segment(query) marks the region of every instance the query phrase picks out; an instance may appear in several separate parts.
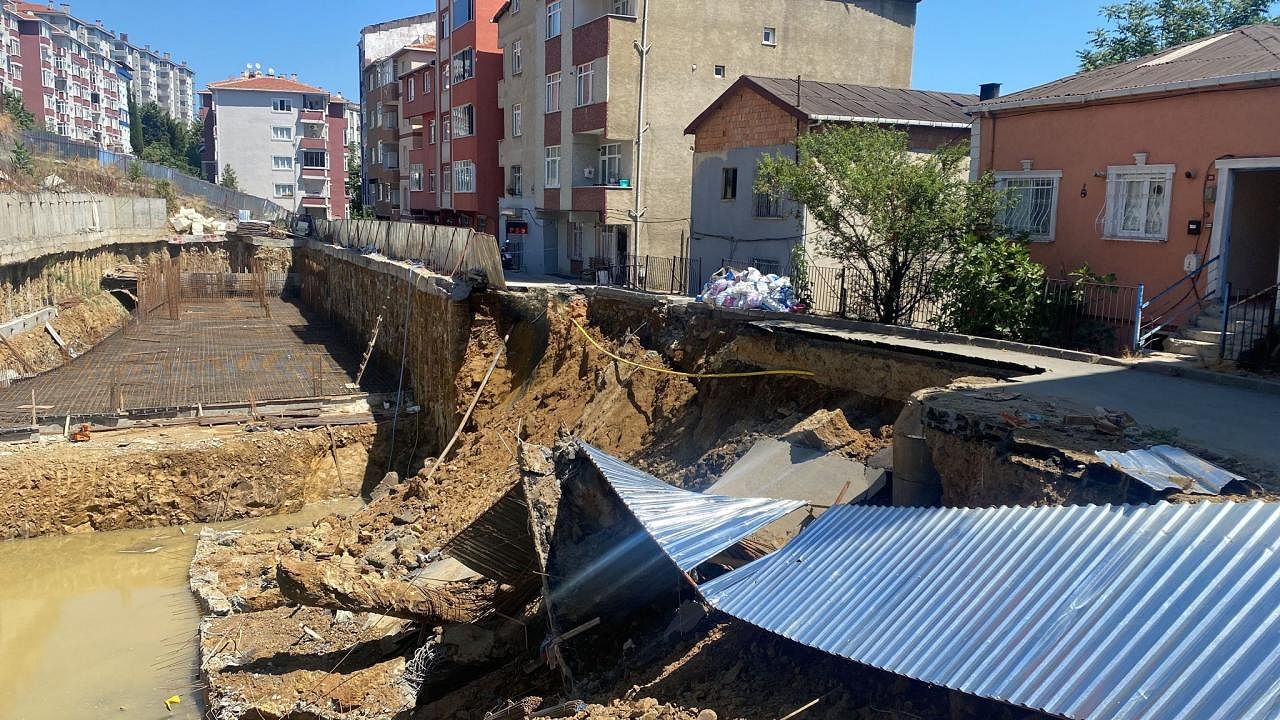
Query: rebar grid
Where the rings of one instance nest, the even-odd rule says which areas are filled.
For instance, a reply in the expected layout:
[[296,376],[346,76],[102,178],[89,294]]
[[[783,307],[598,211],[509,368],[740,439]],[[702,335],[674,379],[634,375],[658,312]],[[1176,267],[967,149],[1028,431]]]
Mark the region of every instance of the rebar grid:
[[[30,425],[33,389],[38,418],[57,418],[183,410],[202,405],[237,404],[346,395],[360,365],[362,340],[343,336],[333,324],[309,321],[294,304],[273,297],[183,300],[178,321],[170,320],[167,313],[153,313],[145,320],[132,323],[90,351],[63,367],[0,389],[0,426]],[[387,392],[393,387],[386,375],[370,369],[361,382],[363,392]],[[264,302],[271,312],[264,317]]]

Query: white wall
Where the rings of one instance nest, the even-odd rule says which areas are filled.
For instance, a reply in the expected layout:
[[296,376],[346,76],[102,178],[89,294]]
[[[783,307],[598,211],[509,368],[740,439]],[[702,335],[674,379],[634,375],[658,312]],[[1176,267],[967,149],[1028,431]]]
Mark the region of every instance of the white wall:
[[[219,173],[228,163],[234,168],[241,192],[271,200],[285,208],[296,211],[300,203],[299,173],[301,163],[297,141],[303,130],[298,117],[305,97],[300,93],[275,93],[256,91],[214,90],[217,117],[216,155]],[[274,170],[272,157],[278,155],[287,155],[294,158],[293,170]],[[273,141],[273,126],[290,126],[293,130],[293,141]],[[274,186],[278,183],[295,185],[295,198],[276,198]],[[274,112],[271,106],[278,97],[292,100],[293,110],[289,112]]]

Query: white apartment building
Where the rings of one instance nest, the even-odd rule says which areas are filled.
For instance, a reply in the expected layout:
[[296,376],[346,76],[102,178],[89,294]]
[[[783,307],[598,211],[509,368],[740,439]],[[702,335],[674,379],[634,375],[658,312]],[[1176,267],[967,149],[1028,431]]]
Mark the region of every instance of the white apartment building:
[[196,116],[194,104],[195,73],[183,62],[174,62],[170,53],[153,50],[150,45],[138,46],[128,41],[128,33],[121,33],[113,42],[112,59],[129,67],[132,77],[130,85],[139,104],[154,102],[164,109],[174,118],[186,122],[192,122]]

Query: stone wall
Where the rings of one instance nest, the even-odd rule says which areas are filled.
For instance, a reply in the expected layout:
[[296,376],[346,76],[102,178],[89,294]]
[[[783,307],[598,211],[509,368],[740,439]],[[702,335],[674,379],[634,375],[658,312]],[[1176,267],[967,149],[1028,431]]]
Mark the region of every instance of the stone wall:
[[167,212],[164,200],[157,198],[113,197],[71,193],[45,193],[41,194],[0,194],[0,267],[59,253],[86,251],[110,245],[156,242],[166,232]]

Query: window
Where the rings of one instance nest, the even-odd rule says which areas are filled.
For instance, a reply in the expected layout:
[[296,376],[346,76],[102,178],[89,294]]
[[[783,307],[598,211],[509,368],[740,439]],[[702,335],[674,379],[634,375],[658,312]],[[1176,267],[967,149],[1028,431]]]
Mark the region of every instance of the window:
[[509,170],[510,178],[510,185],[508,189],[508,194],[514,196],[522,196],[522,165],[512,165]]
[[278,141],[288,141],[293,139],[293,128],[286,126],[276,126],[272,128],[272,139]]
[[304,150],[302,162],[304,168],[323,168],[327,167],[327,153],[324,151],[310,150]]
[[448,91],[451,85],[450,69],[451,64],[448,60],[441,63],[441,87],[442,91]]
[[295,186],[292,184],[275,184],[274,189],[275,198],[290,198],[294,196],[294,190]]
[[409,101],[413,101],[415,98],[415,77],[410,76],[407,81],[407,96]]
[[557,37],[561,34],[561,4],[560,0],[553,0],[547,4],[547,26],[546,39]]
[[511,46],[511,71],[512,75],[517,75],[522,73],[523,66],[522,55],[522,42],[519,40],[514,40]]
[[474,19],[474,0],[453,0],[451,4],[454,14],[452,27],[456,30]]
[[423,164],[410,164],[409,183],[410,191],[423,191]]
[[737,196],[737,184],[738,172],[737,168],[723,168],[722,173],[722,189],[721,200],[735,200]]
[[520,0],[511,0],[510,5],[510,13],[518,13],[520,9]]
[[512,137],[520,137],[522,134],[522,105],[518,103],[512,106],[511,115],[511,133]]
[[713,69],[714,77],[719,78],[725,78],[727,73],[726,66],[722,65],[715,65]]
[[449,11],[445,11],[441,12],[439,25],[440,33],[443,38],[448,38],[450,35],[450,27],[451,29]]
[[291,112],[293,109],[291,99],[285,98],[278,98],[273,100],[272,107],[273,111],[278,112]]
[[1172,178],[1174,170],[1172,165],[1136,165],[1132,166],[1113,166],[1108,168],[1104,237],[1114,239],[1165,241],[1167,237]]
[[431,76],[429,71],[423,71],[421,75],[421,91],[424,96],[431,92]]
[[1014,232],[1027,233],[1032,239],[1048,241],[1053,239],[1056,222],[1056,207],[1061,171],[1033,172],[1018,172],[996,173],[997,187],[1008,191],[1009,206],[1005,208],[1000,219],[1003,225]]
[[762,44],[772,46],[777,45],[777,32],[775,27],[763,27],[763,35]]
[[436,184],[436,174],[435,170],[430,170],[427,174],[427,191],[431,192],[435,192],[437,187]]
[[588,63],[577,67],[576,100],[577,107],[593,104],[593,88],[592,88],[594,76],[593,63]]
[[447,142],[451,137],[451,125],[450,116],[446,115],[443,120],[441,139]]
[[294,166],[294,158],[290,156],[273,156],[273,170],[292,170]]
[[474,52],[473,48],[466,48],[453,55],[452,62],[452,82],[455,84],[474,77]]
[[544,157],[544,186],[547,188],[556,188],[560,187],[560,171],[561,147],[559,145],[546,147]]
[[573,223],[572,234],[569,250],[569,257],[575,259],[582,259],[582,254],[584,242],[584,225],[581,223]]
[[475,192],[475,165],[473,161],[469,160],[458,160],[453,165],[453,190],[457,193],[471,193]]
[[561,75],[560,71],[546,75],[546,90],[545,105],[547,113],[558,112],[560,109],[560,97]]
[[437,141],[437,121],[433,119],[428,122],[428,139],[430,144],[435,144]]
[[465,137],[473,135],[475,130],[474,125],[474,106],[470,104],[453,108],[451,112],[452,118],[453,137]]
[[634,6],[634,0],[613,0],[612,7],[612,14],[617,15],[628,16],[635,17]]
[[768,193],[760,193],[754,193],[754,210],[753,215],[757,218],[782,218],[781,202],[779,197]]
[[621,169],[621,145],[617,143],[602,144],[599,149],[599,174],[598,181],[603,184],[616,185],[620,177]]
[[449,164],[444,164],[441,169],[441,176],[442,192],[447,194],[452,192],[452,182],[453,178]]

